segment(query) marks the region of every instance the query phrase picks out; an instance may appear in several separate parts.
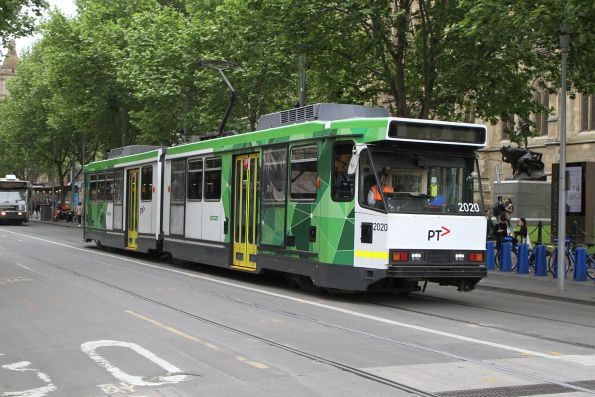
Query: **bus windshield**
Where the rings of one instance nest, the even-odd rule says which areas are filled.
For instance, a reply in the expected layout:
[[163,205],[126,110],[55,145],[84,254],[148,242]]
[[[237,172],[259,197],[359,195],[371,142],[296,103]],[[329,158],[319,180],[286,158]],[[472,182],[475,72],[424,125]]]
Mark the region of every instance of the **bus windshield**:
[[0,190],[0,204],[17,204],[26,201],[26,190]]
[[463,155],[459,153],[441,153],[417,151],[413,153],[399,151],[395,148],[370,148],[361,152],[359,168],[359,197],[360,205],[393,213],[420,213],[466,215],[483,215],[483,206],[477,161],[472,151]]

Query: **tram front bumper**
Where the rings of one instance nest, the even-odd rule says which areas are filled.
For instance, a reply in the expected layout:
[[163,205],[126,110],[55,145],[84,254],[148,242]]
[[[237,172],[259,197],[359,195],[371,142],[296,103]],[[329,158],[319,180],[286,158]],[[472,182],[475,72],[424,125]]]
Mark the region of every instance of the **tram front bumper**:
[[427,264],[413,265],[407,264],[393,265],[389,265],[387,271],[387,277],[428,279],[441,278],[484,278],[487,274],[487,269],[484,263],[480,264]]

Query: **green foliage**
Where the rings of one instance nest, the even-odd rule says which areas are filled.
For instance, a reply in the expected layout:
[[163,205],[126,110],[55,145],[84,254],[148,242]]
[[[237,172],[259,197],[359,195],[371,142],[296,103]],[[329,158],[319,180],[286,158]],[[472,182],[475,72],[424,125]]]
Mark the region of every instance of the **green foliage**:
[[26,36],[32,33],[35,25],[35,18],[41,17],[42,13],[47,7],[47,0],[0,0],[0,47],[7,47],[9,39],[15,37]]
[[[10,84],[11,98],[0,105],[0,139],[4,142],[27,142],[28,150],[2,150],[2,163],[43,169],[54,165],[58,174],[83,159],[83,139],[87,149],[86,160],[99,158],[111,148],[133,143],[170,145],[219,128],[230,94],[217,70],[204,65],[204,60],[225,60],[237,65],[224,73],[240,95],[225,129],[253,130],[260,115],[292,107],[298,102],[297,63],[299,56],[306,56],[307,103],[324,102],[383,104],[396,116],[458,120],[528,119],[530,114],[548,111],[533,99],[536,88],[556,92],[560,78],[559,29],[566,22],[572,32],[569,60],[569,87],[585,94],[595,94],[594,43],[595,3],[582,0],[332,0],[131,0],[127,1],[77,0],[79,15],[71,19],[53,12],[42,26],[44,37],[20,63],[17,78]],[[510,137],[521,142],[535,131],[528,127]],[[13,1],[9,4],[42,6],[41,0]]]

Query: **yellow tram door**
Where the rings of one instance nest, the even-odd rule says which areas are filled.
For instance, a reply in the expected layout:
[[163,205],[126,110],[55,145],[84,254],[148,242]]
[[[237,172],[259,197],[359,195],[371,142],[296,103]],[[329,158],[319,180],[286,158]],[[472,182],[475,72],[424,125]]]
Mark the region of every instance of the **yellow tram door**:
[[255,270],[256,268],[258,207],[257,202],[258,195],[257,191],[258,167],[258,162],[259,156],[257,152],[252,154],[237,156],[234,161],[234,176],[233,237],[233,254],[232,267],[247,270]]
[[132,250],[137,250],[138,232],[139,187],[139,168],[128,170],[127,177],[127,241],[126,248]]

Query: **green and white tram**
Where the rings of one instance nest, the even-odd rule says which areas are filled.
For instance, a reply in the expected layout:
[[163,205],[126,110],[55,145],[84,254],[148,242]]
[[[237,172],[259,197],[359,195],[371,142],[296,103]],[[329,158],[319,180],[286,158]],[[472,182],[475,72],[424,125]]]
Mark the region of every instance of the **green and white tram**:
[[299,280],[307,280],[323,288],[353,291],[383,290],[416,291],[420,282],[435,282],[471,291],[485,274],[485,220],[476,151],[486,145],[486,129],[482,125],[389,117],[384,109],[350,105],[318,104],[262,116],[258,131],[220,137],[168,148],[126,147],[119,156],[85,166],[88,197],[85,203],[85,239],[109,246],[141,251],[163,251],[179,259],[257,273],[268,270],[284,272]]

